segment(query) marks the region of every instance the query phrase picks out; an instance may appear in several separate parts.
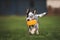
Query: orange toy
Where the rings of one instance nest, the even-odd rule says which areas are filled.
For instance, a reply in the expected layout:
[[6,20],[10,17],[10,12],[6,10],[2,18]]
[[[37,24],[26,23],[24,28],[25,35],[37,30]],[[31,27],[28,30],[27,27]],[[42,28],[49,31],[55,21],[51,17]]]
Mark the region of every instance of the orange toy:
[[31,21],[27,21],[27,25],[29,26],[34,25],[38,22],[35,20],[29,20]]

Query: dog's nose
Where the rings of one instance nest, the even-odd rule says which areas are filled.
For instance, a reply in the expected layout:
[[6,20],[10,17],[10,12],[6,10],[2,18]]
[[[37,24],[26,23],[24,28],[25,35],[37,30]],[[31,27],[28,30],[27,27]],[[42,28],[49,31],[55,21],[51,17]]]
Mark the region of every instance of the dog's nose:
[[29,19],[26,21],[31,21]]

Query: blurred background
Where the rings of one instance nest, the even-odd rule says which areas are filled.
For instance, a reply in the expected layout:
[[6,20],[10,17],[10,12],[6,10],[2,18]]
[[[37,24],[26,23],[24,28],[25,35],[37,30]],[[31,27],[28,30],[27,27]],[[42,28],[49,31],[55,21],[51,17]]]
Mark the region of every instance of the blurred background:
[[31,8],[29,9],[33,8],[31,9],[37,9],[38,13],[41,13],[47,11],[46,4],[46,0],[0,0],[0,15],[26,15],[26,13],[25,13],[27,8]]
[[0,0],[0,16],[5,15],[5,16],[8,15],[27,15],[25,13],[27,8],[37,9],[38,13],[47,12],[48,12],[48,15],[60,15],[60,0]]
[[47,3],[48,15],[60,15],[60,0],[47,0]]

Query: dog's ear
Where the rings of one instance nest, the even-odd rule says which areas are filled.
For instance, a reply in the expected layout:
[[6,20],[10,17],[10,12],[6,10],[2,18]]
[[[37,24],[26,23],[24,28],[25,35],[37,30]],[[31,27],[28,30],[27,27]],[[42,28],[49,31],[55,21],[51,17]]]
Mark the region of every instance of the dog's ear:
[[29,7],[27,10],[26,8],[26,12],[27,18],[30,11]]
[[37,9],[34,9],[33,13],[34,11],[34,15],[35,14],[39,13],[37,11]]
[[27,10],[26,8],[26,13],[30,12],[29,11],[29,7]]

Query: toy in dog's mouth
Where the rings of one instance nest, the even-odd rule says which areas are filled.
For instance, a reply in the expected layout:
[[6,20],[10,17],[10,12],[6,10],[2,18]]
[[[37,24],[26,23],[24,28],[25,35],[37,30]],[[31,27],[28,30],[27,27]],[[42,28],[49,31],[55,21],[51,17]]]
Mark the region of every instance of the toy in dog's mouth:
[[27,25],[29,26],[34,25],[38,22],[35,20],[27,20]]

